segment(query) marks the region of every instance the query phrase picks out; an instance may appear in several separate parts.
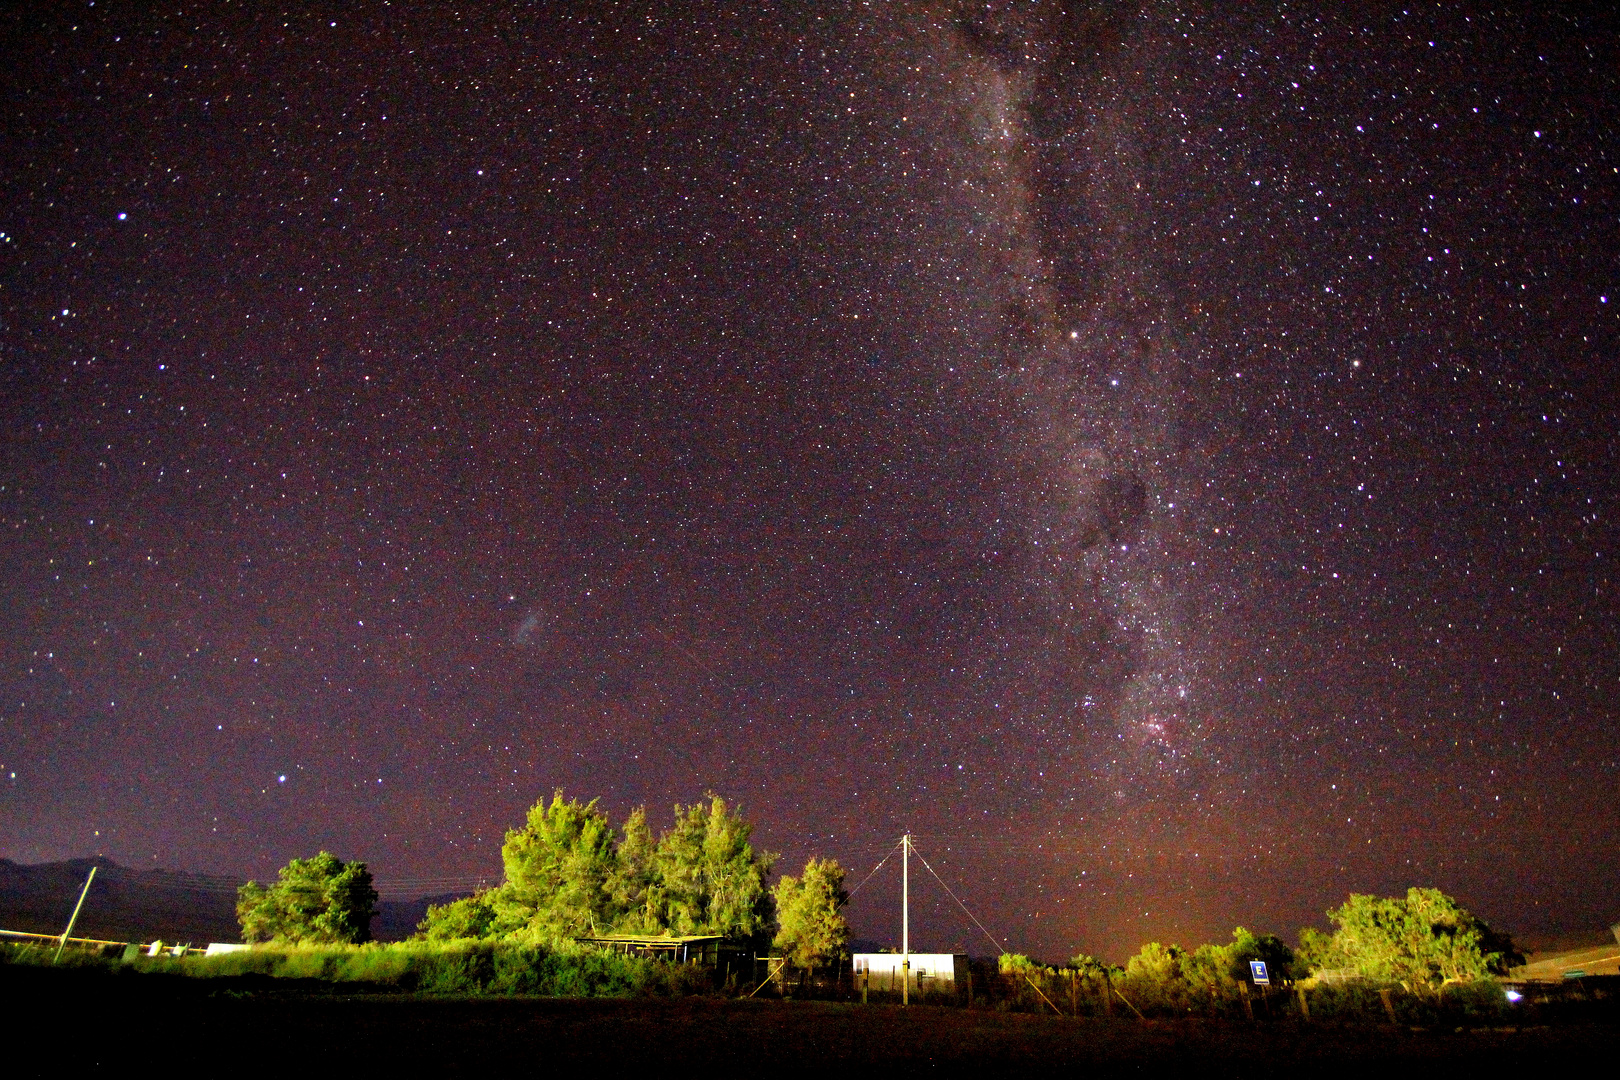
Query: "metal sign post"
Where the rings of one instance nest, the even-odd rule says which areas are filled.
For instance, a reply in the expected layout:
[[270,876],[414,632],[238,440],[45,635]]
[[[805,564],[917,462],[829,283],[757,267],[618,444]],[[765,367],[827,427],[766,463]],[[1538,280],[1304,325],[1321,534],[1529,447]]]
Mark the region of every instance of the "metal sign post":
[[[1261,990],[1262,998],[1268,1019],[1270,1015],[1268,992],[1270,981],[1267,966],[1264,961],[1254,960],[1249,962],[1252,983]],[[1250,1015],[1252,1020],[1252,1007],[1250,1007]]]

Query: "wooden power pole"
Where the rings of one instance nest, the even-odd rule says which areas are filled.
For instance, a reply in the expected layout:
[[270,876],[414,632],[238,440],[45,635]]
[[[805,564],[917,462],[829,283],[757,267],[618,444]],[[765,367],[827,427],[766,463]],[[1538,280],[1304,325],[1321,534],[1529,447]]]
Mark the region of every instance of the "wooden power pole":
[[908,833],[902,837],[903,855],[903,911],[902,934],[902,1005],[909,1005],[910,962],[909,957],[909,854],[912,836]]

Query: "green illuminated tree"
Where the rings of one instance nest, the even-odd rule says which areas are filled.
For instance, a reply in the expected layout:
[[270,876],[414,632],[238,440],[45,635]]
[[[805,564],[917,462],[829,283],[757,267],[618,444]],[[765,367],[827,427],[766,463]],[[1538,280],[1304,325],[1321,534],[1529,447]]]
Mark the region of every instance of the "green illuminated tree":
[[610,898],[617,916],[616,930],[625,933],[655,934],[664,931],[660,915],[662,893],[654,864],[657,846],[648,824],[645,809],[637,807],[624,824],[618,848],[616,865],[608,883]]
[[1004,953],[998,957],[998,970],[1001,974],[1019,978],[1029,978],[1044,971],[1043,966],[1030,958],[1026,954]]
[[597,935],[610,930],[614,914],[609,884],[617,863],[616,836],[606,814],[598,808],[598,799],[586,804],[565,797],[559,788],[548,805],[543,799],[529,810],[524,827],[507,831],[502,850],[505,879],[489,898],[495,916],[491,927],[498,932],[522,935],[534,940]]
[[717,934],[738,942],[758,940],[767,936],[772,922],[771,896],[764,883],[776,856],[765,852],[756,853],[750,842],[752,825],[729,809],[723,798],[711,795],[708,805],[677,806],[675,826],[661,837],[650,861],[655,883],[648,907],[649,919],[675,935]]
[[1439,995],[1448,984],[1484,979],[1505,972],[1511,964],[1523,961],[1507,935],[1497,933],[1438,889],[1412,887],[1404,898],[1385,898],[1353,893],[1344,905],[1327,914],[1336,928],[1332,937],[1302,934],[1302,950],[1317,968],[1342,968],[1373,981],[1397,983],[1412,993]]
[[1250,962],[1257,960],[1265,962],[1272,986],[1283,986],[1294,977],[1295,958],[1291,949],[1274,935],[1256,933],[1239,926],[1233,931],[1232,941],[1224,945],[1204,944],[1184,955],[1180,960],[1179,974],[1192,1007],[1217,1012],[1234,1010],[1249,991],[1248,985],[1252,977]]
[[251,880],[238,889],[237,913],[246,942],[331,943],[360,943],[370,940],[370,924],[378,897],[365,863],[354,861],[346,863],[324,850],[309,859],[293,859],[278,872],[278,880],[266,888]]
[[850,897],[844,888],[845,872],[836,861],[810,858],[800,878],[784,874],[773,890],[778,927],[773,944],[791,964],[811,971],[843,957],[850,938],[850,928],[842,912]]
[[1069,988],[1071,1007],[1078,1016],[1082,996],[1087,999],[1089,1008],[1094,1012],[1108,1012],[1112,1009],[1113,981],[1123,975],[1123,971],[1088,954],[1080,953],[1070,958],[1069,967],[1074,973]]
[[1185,977],[1184,966],[1189,959],[1185,950],[1179,946],[1148,942],[1128,960],[1122,981],[1126,997],[1137,1010],[1156,1010],[1179,1013],[1185,1012],[1189,1004],[1189,985]]
[[644,809],[634,810],[618,834],[595,799],[586,804],[558,792],[530,808],[524,826],[508,831],[501,851],[505,873],[498,887],[430,909],[418,930],[422,936],[437,940],[482,936],[515,937],[537,942],[620,933],[689,935],[718,934],[739,942],[765,943],[772,928],[773,900],[763,884],[776,856],[755,851],[750,842],[752,826],[717,797],[688,807],[677,806],[675,825],[654,842]]

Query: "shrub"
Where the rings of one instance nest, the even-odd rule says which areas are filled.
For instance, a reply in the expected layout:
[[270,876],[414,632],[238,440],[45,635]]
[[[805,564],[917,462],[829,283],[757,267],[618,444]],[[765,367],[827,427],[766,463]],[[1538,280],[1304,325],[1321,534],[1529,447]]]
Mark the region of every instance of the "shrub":
[[342,985],[434,994],[515,995],[582,997],[676,996],[712,990],[712,973],[703,968],[627,956],[597,947],[567,942],[548,944],[484,940],[416,941],[358,945],[269,945],[208,957],[138,957],[128,965],[139,971],[168,972],[203,978],[255,975],[293,979],[312,979]]

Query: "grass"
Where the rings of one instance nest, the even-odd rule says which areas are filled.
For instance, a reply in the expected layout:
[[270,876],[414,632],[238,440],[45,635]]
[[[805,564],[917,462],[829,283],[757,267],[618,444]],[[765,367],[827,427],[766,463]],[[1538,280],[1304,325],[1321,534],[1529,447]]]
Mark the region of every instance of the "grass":
[[678,996],[714,990],[711,973],[701,968],[630,957],[598,948],[569,943],[547,946],[470,940],[453,942],[413,941],[359,945],[264,946],[213,956],[110,956],[73,950],[64,951],[60,965],[52,965],[55,949],[34,945],[0,945],[0,964],[21,967],[55,966],[112,973],[179,976],[205,980],[239,980],[246,977],[325,983],[354,990],[439,994],[591,998],[614,997]]

